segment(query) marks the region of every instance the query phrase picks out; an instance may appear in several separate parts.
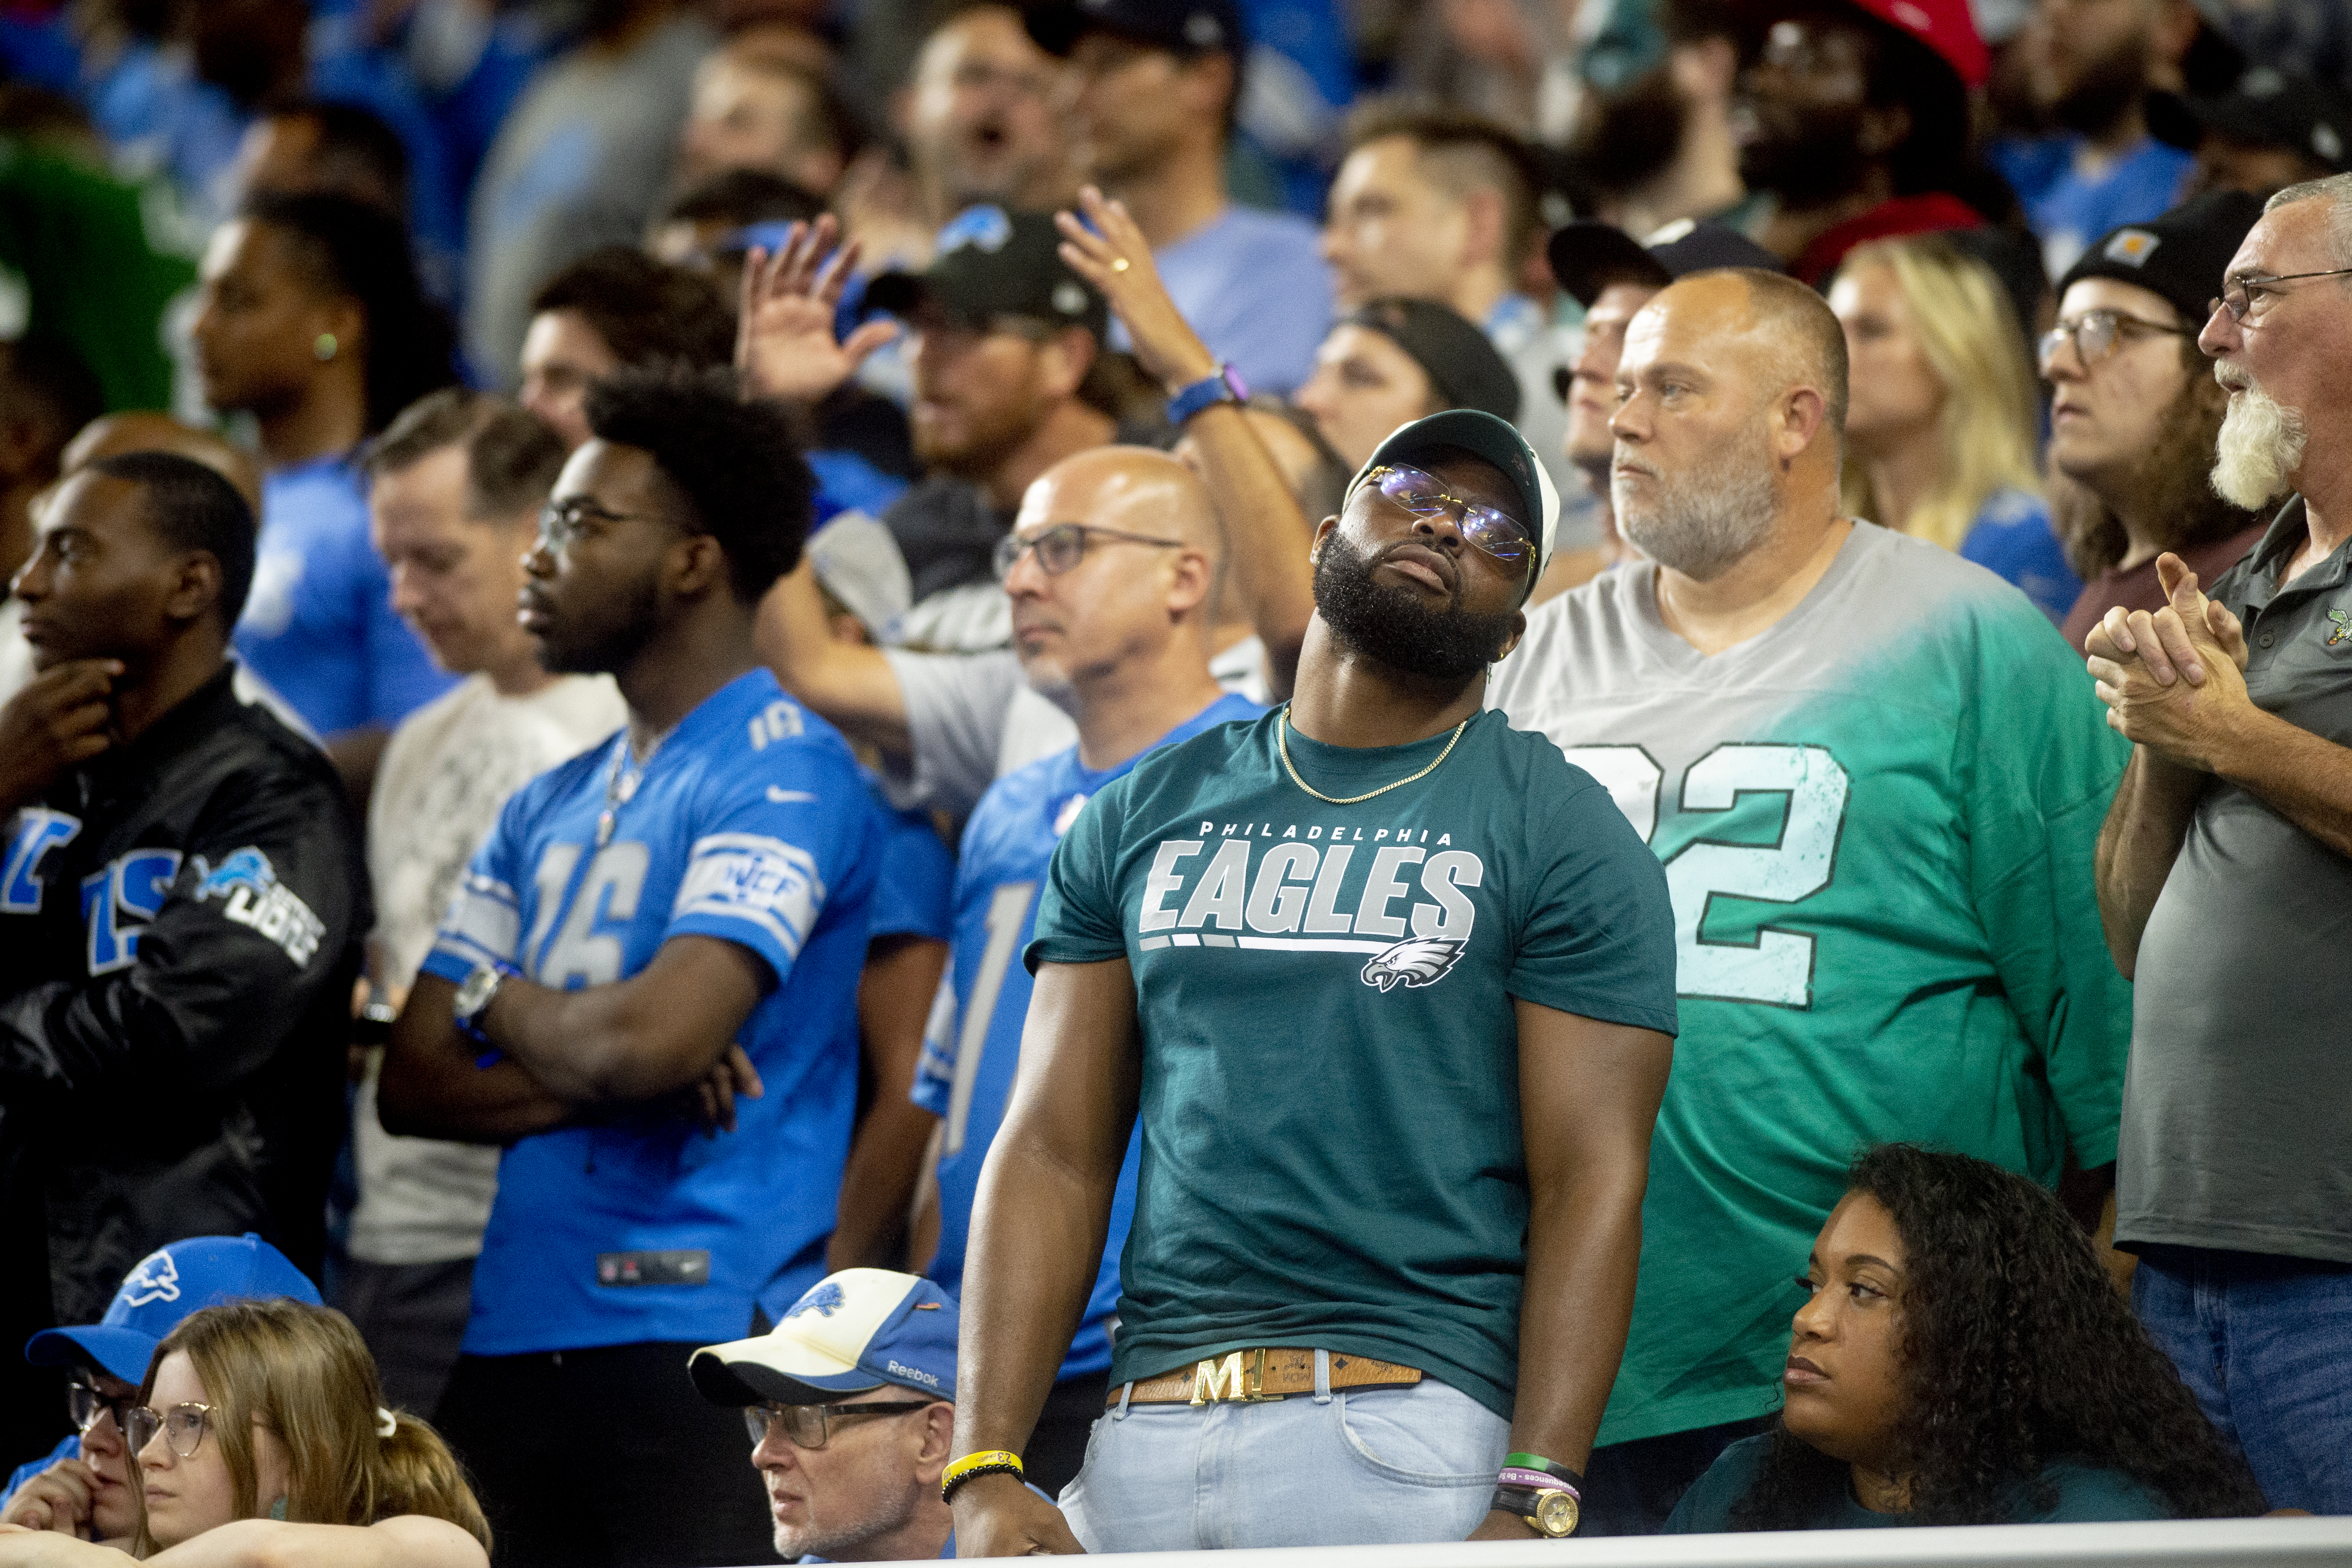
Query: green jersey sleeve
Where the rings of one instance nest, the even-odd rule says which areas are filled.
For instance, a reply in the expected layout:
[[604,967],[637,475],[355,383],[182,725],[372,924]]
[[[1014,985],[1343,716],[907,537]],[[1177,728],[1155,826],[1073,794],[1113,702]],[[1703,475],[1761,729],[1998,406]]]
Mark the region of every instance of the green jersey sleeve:
[[[2096,840],[2131,748],[2106,723],[2085,679],[2060,679],[2075,661],[2053,658],[2047,622],[2020,614],[2013,627],[1990,617],[1979,638],[1983,668],[1977,704],[1964,711],[1963,768],[1971,894],[2000,978],[2024,1037],[2040,1057],[2077,1164],[2091,1169],[2114,1161],[2132,1015],[2131,987],[2113,964],[2098,915],[2095,868]],[[1979,743],[1983,736],[2010,736],[2011,743]]]
[[1043,963],[1096,963],[1128,956],[1117,883],[1118,842],[1128,781],[1122,778],[1088,801],[1054,851],[1031,940],[1023,960],[1033,975]]
[[1544,817],[1532,858],[1541,874],[1528,889],[1526,915],[1506,985],[1510,994],[1559,1011],[1673,1034],[1677,1029],[1675,921],[1664,868],[1603,788],[1581,770],[1560,763],[1566,781]]

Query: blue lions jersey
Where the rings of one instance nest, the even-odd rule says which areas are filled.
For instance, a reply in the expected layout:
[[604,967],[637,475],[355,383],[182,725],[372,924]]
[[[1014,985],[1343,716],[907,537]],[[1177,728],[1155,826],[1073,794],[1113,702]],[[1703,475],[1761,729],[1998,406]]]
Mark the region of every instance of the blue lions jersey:
[[[1033,937],[1040,889],[1056,846],[1091,795],[1130,771],[1150,750],[1178,742],[1223,722],[1255,719],[1263,710],[1240,696],[1227,695],[1132,759],[1105,771],[1087,770],[1073,748],[998,779],[982,798],[966,826],[955,886],[955,923],[950,966],[930,1017],[911,1099],[944,1121],[939,1164],[940,1241],[928,1276],[959,1299],[978,1181],[986,1153],[1005,1112],[1034,981],[1020,957]],[[1116,1188],[1102,1263],[1085,1316],[1060,1373],[1063,1378],[1103,1372],[1110,1365],[1109,1325],[1119,1298],[1118,1262],[1135,1207],[1139,1152],[1132,1139]]]
[[879,878],[871,908],[869,938],[910,937],[945,942],[951,940],[954,858],[926,813],[893,807],[884,796],[877,780],[868,773],[868,784],[883,829]]
[[[475,1281],[465,1352],[494,1355],[656,1341],[710,1342],[747,1333],[755,1302],[777,1312],[822,1277],[855,1110],[858,1052],[856,999],[880,850],[881,827],[854,756],[835,730],[788,700],[765,668],[733,680],[687,716],[645,765],[633,791],[614,789],[626,733],[537,778],[512,795],[474,863],[424,969],[455,984],[489,959],[511,963],[535,983],[565,990],[615,982],[638,973],[673,936],[719,937],[758,955],[773,980],[737,1036],[764,1080],[764,1098],[737,1101],[737,1131],[714,1136],[664,1105],[524,1138],[507,1149]],[[613,832],[600,847],[599,818],[610,808]]]

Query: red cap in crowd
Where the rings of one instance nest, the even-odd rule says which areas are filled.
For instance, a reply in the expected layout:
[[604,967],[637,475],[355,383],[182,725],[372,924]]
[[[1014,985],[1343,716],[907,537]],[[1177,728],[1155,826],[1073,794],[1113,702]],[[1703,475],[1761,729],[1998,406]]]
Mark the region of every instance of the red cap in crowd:
[[1982,86],[1990,75],[1990,55],[1974,21],[1969,0],[1848,0],[1849,4],[1918,39],[1950,65],[1966,87],[1972,89]]

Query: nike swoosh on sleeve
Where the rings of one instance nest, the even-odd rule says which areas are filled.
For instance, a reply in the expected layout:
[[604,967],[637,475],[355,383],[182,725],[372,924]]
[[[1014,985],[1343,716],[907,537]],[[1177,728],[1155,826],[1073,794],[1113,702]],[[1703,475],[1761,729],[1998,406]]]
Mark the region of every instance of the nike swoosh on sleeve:
[[809,792],[785,789],[772,784],[766,787],[766,798],[773,804],[813,803],[818,799],[817,795]]

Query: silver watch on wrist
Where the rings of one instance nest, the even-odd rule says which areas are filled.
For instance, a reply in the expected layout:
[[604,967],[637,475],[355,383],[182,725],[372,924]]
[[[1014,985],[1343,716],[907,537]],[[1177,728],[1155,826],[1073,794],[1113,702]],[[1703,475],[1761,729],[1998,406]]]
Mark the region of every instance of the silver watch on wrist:
[[505,980],[513,971],[504,966],[484,963],[474,969],[457,991],[453,999],[453,1016],[457,1028],[470,1039],[486,1046],[491,1043],[481,1027],[480,1021]]

